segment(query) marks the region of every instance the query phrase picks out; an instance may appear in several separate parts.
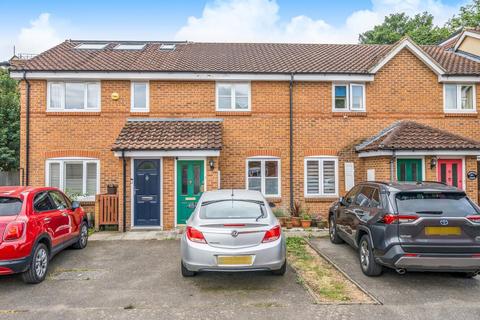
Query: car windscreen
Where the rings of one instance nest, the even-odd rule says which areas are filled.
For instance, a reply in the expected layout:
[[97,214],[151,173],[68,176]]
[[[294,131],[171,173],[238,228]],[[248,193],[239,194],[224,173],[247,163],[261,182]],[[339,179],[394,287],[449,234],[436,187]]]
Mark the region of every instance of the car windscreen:
[[264,203],[259,201],[237,200],[223,200],[219,201],[211,201],[202,203],[200,210],[200,219],[247,219],[251,218],[253,219],[266,217],[266,211]]
[[412,213],[430,215],[443,215],[455,217],[461,217],[478,214],[478,210],[467,197],[464,193],[444,192],[401,192],[396,195],[396,200],[397,208],[399,213]]
[[0,197],[0,216],[14,216],[19,214],[21,210],[22,205],[22,201],[20,199],[11,197]]

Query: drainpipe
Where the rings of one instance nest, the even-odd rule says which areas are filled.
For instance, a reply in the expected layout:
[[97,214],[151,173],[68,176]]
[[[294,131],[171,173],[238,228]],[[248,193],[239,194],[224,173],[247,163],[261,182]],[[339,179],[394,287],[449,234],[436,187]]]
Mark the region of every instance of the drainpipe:
[[29,178],[30,148],[30,83],[29,81],[26,77],[26,70],[24,70],[23,73],[23,80],[25,81],[26,85],[26,122],[25,127],[26,131],[25,136],[25,174],[24,185],[28,186],[29,184]]
[[289,90],[290,99],[289,104],[290,109],[289,110],[290,119],[289,134],[289,156],[290,162],[289,160],[290,188],[290,210],[293,211],[294,203],[294,189],[293,176],[294,178],[293,171],[293,142],[294,144],[293,137],[294,137],[293,132],[293,95],[294,77],[294,73],[291,73],[291,77],[290,81]]
[[123,226],[122,231],[125,232],[126,232],[126,186],[126,170],[127,164],[125,156],[125,150],[122,150],[122,154],[123,174],[123,180],[122,184],[123,194]]
[[395,161],[396,157],[395,150],[392,151],[392,156],[390,160],[390,182],[394,182],[395,180]]

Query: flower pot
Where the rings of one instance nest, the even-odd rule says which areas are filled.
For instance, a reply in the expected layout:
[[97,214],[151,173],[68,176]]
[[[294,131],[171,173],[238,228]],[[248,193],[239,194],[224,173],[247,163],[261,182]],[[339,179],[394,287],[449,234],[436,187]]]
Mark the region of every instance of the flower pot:
[[311,226],[311,220],[301,220],[301,224],[302,228],[310,228]]
[[285,223],[285,225],[287,229],[291,229],[292,227],[292,221],[290,220],[286,220]]
[[285,226],[287,221],[287,217],[278,217],[277,219],[282,227],[284,227]]
[[300,227],[301,225],[300,218],[298,217],[291,217],[292,228],[293,227]]

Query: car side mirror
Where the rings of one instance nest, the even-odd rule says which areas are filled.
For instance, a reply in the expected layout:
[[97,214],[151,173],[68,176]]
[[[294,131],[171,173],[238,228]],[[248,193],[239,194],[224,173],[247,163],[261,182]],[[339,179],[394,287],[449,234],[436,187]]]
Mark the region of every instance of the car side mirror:
[[76,209],[80,208],[80,203],[77,201],[73,201],[71,207],[72,210],[76,210]]
[[346,201],[344,197],[340,197],[339,199],[339,203],[344,206],[346,205]]
[[275,203],[271,202],[269,202],[270,209],[271,208],[275,208],[276,207]]

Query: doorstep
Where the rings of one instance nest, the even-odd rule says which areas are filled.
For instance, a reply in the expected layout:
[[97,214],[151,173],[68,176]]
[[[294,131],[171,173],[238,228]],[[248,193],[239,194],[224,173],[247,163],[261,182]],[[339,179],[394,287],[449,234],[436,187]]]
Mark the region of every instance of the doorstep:
[[[112,231],[102,231],[93,233],[89,238],[90,241],[107,241],[130,240],[163,240],[180,239],[184,229],[182,228],[178,228],[170,231],[160,231],[150,230],[146,231],[140,230],[124,232]],[[283,231],[287,237],[295,236],[308,237],[321,237],[328,236],[328,230],[326,229],[312,228],[307,230],[299,228],[295,228],[289,229],[283,228]]]

